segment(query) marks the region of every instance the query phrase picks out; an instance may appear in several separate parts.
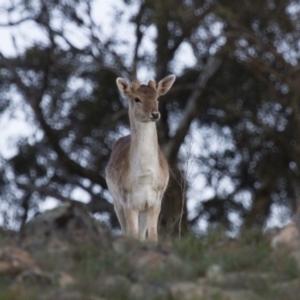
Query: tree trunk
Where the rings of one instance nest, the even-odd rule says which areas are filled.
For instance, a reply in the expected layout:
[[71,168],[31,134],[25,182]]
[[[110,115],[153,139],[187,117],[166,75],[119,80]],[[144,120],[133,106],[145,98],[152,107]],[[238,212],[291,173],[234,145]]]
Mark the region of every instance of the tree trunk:
[[247,228],[254,228],[256,227],[263,228],[267,219],[270,214],[271,208],[271,206],[273,202],[271,196],[271,189],[265,188],[261,190],[261,191],[254,200],[252,207],[246,216],[245,219],[244,227]]
[[160,226],[162,230],[166,233],[170,234],[177,235],[185,234],[188,230],[187,208],[186,197],[187,184],[185,179],[182,173],[178,168],[179,167],[175,164],[170,167],[170,178],[168,187],[165,193],[162,205],[160,220]]

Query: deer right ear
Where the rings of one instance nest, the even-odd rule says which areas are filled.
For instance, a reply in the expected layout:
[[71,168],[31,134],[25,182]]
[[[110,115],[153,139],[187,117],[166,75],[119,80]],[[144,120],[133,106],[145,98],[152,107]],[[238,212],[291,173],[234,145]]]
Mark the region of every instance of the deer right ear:
[[122,78],[118,77],[120,78],[117,78],[116,82],[119,90],[123,96],[128,96],[128,93],[129,95],[131,89],[130,86],[130,85],[126,79]]
[[172,86],[176,78],[176,76],[174,75],[170,75],[160,80],[157,86],[157,91],[158,95],[163,95],[167,93]]

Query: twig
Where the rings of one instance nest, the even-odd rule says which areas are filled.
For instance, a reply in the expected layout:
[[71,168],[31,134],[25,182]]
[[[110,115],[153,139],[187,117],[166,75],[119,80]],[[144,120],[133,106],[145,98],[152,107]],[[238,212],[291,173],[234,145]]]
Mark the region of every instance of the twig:
[[180,240],[182,233],[182,222],[186,200],[186,196],[187,186],[185,178],[189,177],[193,169],[194,165],[194,161],[193,156],[194,158],[193,152],[194,154],[192,146],[193,142],[191,138],[190,140],[187,147],[188,151],[186,156],[186,160],[184,168],[180,172],[181,177],[180,180],[175,176],[174,172],[170,168],[170,173],[181,188],[182,203],[179,217],[174,220],[174,225],[172,225],[173,228],[177,222],[179,218],[178,231],[178,236]]
[[[179,239],[181,238],[182,230],[181,231],[182,220],[184,212],[184,208],[186,203],[186,192],[187,188],[186,181],[189,176],[191,174],[194,164],[193,156],[194,158],[192,146],[193,144],[192,138],[191,137],[187,146],[187,155],[184,170],[181,171],[182,175],[181,177],[182,187],[182,204],[179,222]],[[185,172],[185,177],[184,175]],[[186,180],[183,179],[185,178]]]

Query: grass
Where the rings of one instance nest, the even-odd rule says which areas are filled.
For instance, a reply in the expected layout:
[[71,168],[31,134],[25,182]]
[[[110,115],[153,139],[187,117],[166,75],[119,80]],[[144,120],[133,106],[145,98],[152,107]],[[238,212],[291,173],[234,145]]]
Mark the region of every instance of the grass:
[[[250,233],[235,240],[229,238],[221,232],[212,232],[206,236],[198,237],[188,235],[180,239],[170,239],[168,247],[163,243],[156,247],[134,241],[125,242],[123,250],[117,251],[112,248],[104,250],[93,242],[73,245],[67,252],[49,253],[46,248],[37,254],[32,253],[42,270],[51,274],[59,271],[67,273],[73,277],[76,284],[62,288],[65,292],[71,292],[75,290],[83,295],[92,295],[106,299],[114,299],[119,300],[133,299],[133,294],[145,293],[142,297],[138,296],[137,299],[173,299],[169,292],[169,287],[178,282],[198,282],[199,278],[204,278],[207,274],[207,270],[213,265],[219,265],[223,275],[222,280],[207,279],[206,284],[219,289],[246,290],[251,290],[261,297],[266,300],[270,299],[298,299],[299,291],[297,285],[284,292],[284,284],[300,278],[300,272],[295,262],[288,254],[281,251],[273,252],[265,238],[254,233]],[[57,283],[41,287],[38,282],[28,284],[25,289],[21,289],[15,294],[11,292],[10,286],[15,279],[12,277],[0,275],[0,300],[13,299],[29,300],[42,299],[41,295],[46,296],[61,289]],[[148,253],[147,251],[156,251],[162,255],[164,264],[160,267],[149,270],[136,268],[134,264],[140,253]],[[178,265],[167,262],[172,254],[182,263]],[[276,283],[279,287],[277,290],[273,288]]]

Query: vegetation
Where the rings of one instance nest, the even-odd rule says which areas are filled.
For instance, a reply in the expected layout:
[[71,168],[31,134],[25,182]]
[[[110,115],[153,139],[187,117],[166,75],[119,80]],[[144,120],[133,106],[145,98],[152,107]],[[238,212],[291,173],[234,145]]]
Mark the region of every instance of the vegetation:
[[[32,256],[36,260],[37,266],[41,271],[25,271],[17,276],[13,273],[3,273],[3,267],[0,267],[0,299],[45,300],[58,299],[182,299],[213,300],[254,299],[298,299],[299,293],[299,285],[300,269],[295,260],[285,248],[271,249],[268,239],[260,233],[253,232],[237,239],[229,239],[223,231],[209,231],[205,236],[187,235],[180,240],[172,238],[167,239],[156,246],[116,237],[110,239],[111,247],[107,248],[101,246],[101,240],[96,243],[91,240],[73,242],[62,251],[55,251],[50,241],[38,249],[31,241],[24,244]],[[0,250],[9,245],[14,248],[14,238],[7,238],[0,240]],[[0,255],[1,265],[10,259]],[[57,241],[57,237],[53,234],[49,237]],[[69,237],[76,233],[67,232]],[[62,239],[59,243],[64,243],[66,239]]]

